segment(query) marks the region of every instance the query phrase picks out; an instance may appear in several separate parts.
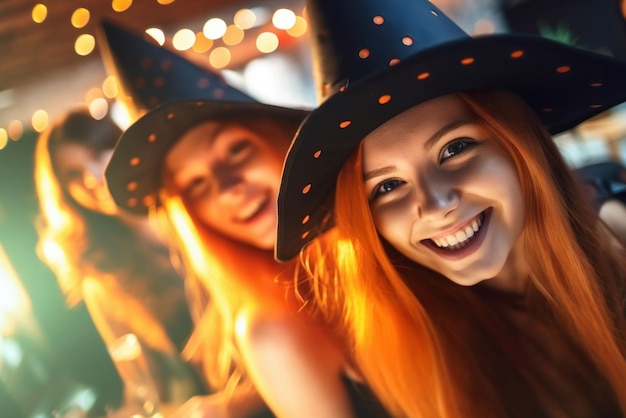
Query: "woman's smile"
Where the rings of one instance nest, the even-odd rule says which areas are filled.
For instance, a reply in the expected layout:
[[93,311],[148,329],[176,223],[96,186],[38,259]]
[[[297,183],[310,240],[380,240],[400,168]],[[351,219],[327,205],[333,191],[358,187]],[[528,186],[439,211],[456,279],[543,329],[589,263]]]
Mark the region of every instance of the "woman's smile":
[[477,216],[465,224],[454,233],[449,233],[428,239],[421,240],[420,244],[424,245],[436,254],[441,257],[451,261],[464,258],[475,252],[481,245],[487,233],[488,229],[491,212],[491,208],[482,212]]

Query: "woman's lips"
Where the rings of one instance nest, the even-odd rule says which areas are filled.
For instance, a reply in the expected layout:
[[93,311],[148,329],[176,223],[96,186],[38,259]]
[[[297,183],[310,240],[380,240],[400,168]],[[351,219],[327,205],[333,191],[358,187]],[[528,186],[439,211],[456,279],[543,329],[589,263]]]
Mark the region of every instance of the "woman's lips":
[[260,198],[250,201],[246,204],[240,207],[239,211],[235,214],[233,218],[236,222],[241,223],[246,223],[251,222],[264,211],[267,207],[269,203],[269,197],[264,194]]
[[493,208],[489,208],[482,212],[475,218],[469,222],[463,227],[452,233],[437,237],[433,239],[426,239],[419,242],[424,245],[441,257],[450,260],[457,260],[465,257],[471,254],[478,249],[483,241],[487,231]]

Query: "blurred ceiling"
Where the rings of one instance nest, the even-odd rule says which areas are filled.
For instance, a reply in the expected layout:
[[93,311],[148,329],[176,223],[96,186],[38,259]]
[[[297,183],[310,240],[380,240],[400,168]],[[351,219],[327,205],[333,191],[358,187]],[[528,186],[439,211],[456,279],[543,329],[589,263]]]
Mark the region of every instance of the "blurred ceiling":
[[[93,53],[85,57],[78,56],[74,50],[74,42],[79,35],[85,33],[93,34],[100,18],[105,17],[113,18],[123,24],[141,31],[150,26],[172,27],[188,21],[233,9],[247,2],[240,0],[178,0],[166,5],[161,5],[155,0],[135,0],[129,8],[120,14],[112,9],[112,0],[93,0],[87,1],[65,0],[50,0],[48,4],[43,0],[1,0],[0,5],[0,58],[0,91],[23,85],[45,78],[52,72],[74,68],[99,56]],[[85,27],[78,29],[71,26],[71,16],[78,7],[84,7],[90,11],[90,21]],[[33,7],[38,3],[46,4],[48,11],[46,20],[41,23],[34,23],[32,16]]]
[[[14,119],[21,120],[27,129],[28,118],[38,109],[45,109],[51,118],[73,104],[83,100],[88,89],[101,83],[104,76],[104,70],[97,44],[89,55],[81,56],[74,51],[74,43],[80,34],[95,34],[99,20],[103,17],[112,19],[129,28],[141,32],[150,27],[160,27],[167,35],[192,23],[196,30],[201,30],[203,22],[212,17],[221,17],[229,23],[237,10],[245,7],[268,6],[268,9],[303,4],[298,0],[0,0],[0,128],[5,128]],[[81,28],[73,27],[71,21],[72,15],[79,7],[89,10],[89,23]],[[47,6],[47,16],[41,24],[33,21],[33,9],[39,2]],[[112,10],[115,4],[129,6],[122,13]]]

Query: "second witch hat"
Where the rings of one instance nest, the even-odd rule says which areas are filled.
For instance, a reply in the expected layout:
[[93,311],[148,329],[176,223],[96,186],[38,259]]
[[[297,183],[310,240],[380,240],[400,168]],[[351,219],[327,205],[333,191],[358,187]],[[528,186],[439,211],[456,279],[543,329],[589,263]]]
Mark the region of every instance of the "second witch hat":
[[158,202],[157,193],[161,179],[161,166],[168,152],[184,133],[199,122],[213,118],[253,114],[277,120],[288,120],[298,124],[308,114],[307,110],[281,107],[262,103],[230,85],[218,74],[200,66],[142,36],[109,21],[103,21],[102,25],[104,40],[101,45],[107,70],[117,76],[125,95],[130,96],[135,115],[139,117],[121,136],[105,172],[108,188],[117,205],[132,213],[147,214],[149,207]]

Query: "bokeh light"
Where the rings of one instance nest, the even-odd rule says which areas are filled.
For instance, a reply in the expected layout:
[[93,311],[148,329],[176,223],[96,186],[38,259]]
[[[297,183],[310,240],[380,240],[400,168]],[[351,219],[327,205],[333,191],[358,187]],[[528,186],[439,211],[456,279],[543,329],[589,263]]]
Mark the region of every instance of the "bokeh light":
[[202,32],[198,32],[195,36],[195,41],[193,47],[194,52],[203,53],[209,51],[212,47],[214,42],[212,41],[214,40],[207,39]]
[[487,35],[495,33],[495,25],[493,21],[484,17],[483,19],[479,19],[476,23],[475,22],[473,36],[481,35]]
[[16,141],[20,139],[23,134],[23,126],[20,120],[14,120],[9,123],[8,128],[8,135],[11,140]]
[[108,102],[103,98],[97,98],[89,103],[89,112],[93,118],[99,120],[105,117],[108,111]]
[[0,150],[4,149],[6,146],[8,142],[8,135],[7,131],[3,128],[0,128]]
[[227,48],[223,47],[218,47],[211,52],[209,56],[209,63],[215,68],[220,69],[226,67],[230,63],[231,59],[231,52]]
[[214,40],[221,38],[225,34],[227,27],[226,23],[222,19],[218,18],[210,18],[203,26],[203,32],[205,36],[209,39]]
[[103,96],[103,94],[102,90],[98,87],[94,87],[90,89],[89,89],[85,96],[85,103],[89,103],[97,98],[99,98]]
[[129,8],[130,8],[132,4],[132,0],[112,0],[112,9],[117,12],[121,12],[125,11]]
[[252,10],[248,9],[241,9],[235,13],[233,21],[235,25],[244,30],[254,27],[256,20],[256,15]]
[[306,19],[300,16],[296,16],[294,25],[291,28],[287,29],[287,32],[290,36],[295,37],[299,37],[304,35],[307,31],[308,26],[307,23]]
[[119,93],[118,83],[117,78],[113,75],[109,75],[111,76],[106,77],[102,84],[102,91],[105,96],[109,98],[116,98]]
[[145,30],[145,32],[155,40],[159,45],[163,46],[165,42],[165,35],[164,33],[161,29],[154,27]]
[[232,46],[237,45],[243,41],[245,33],[241,28],[233,24],[228,26],[226,31],[221,40],[227,45]]
[[73,13],[71,19],[71,23],[73,27],[78,28],[82,28],[86,26],[89,22],[90,18],[90,13],[88,9],[82,8],[77,8]]
[[39,3],[34,6],[32,12],[32,18],[35,23],[41,23],[45,21],[47,17],[47,7],[43,4]]
[[89,55],[93,51],[95,47],[95,39],[93,35],[89,34],[82,34],[76,39],[74,49],[77,54],[83,56]]
[[157,4],[158,3],[162,5],[167,5],[173,3],[174,3],[175,0],[157,0]]
[[263,32],[257,37],[256,42],[256,46],[259,51],[263,53],[270,53],[274,51],[278,48],[279,42],[277,35],[271,32]]
[[44,110],[39,110],[35,111],[31,119],[31,124],[34,130],[39,133],[43,132],[47,127],[49,122],[49,118],[48,113]]
[[294,25],[296,21],[296,17],[295,13],[291,10],[282,8],[284,9],[279,9],[275,11],[272,17],[272,23],[277,29],[286,30],[290,28]]
[[196,40],[196,36],[194,32],[189,29],[185,28],[177,31],[174,35],[172,39],[172,44],[175,49],[181,51],[185,51],[191,48],[194,44]]

